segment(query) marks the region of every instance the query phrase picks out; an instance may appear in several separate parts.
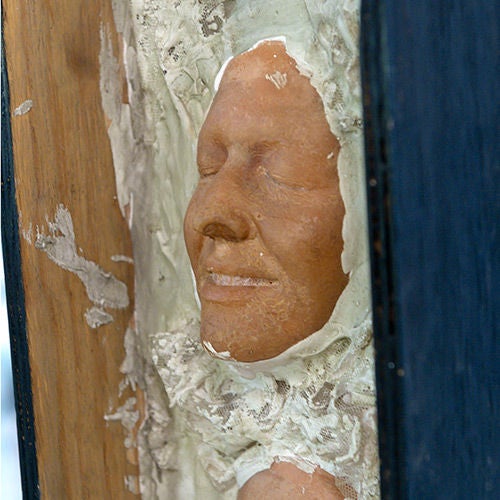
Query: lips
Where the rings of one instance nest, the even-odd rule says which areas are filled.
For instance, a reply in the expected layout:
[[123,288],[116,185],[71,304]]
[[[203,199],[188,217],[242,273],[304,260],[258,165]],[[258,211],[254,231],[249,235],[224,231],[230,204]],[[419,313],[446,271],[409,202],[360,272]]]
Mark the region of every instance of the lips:
[[225,287],[267,287],[275,285],[276,281],[271,279],[248,276],[232,275],[214,272],[209,272],[207,278],[207,282],[214,285]]
[[245,302],[251,299],[256,293],[261,294],[265,294],[274,293],[278,285],[278,280],[264,276],[260,273],[244,270],[234,272],[228,271],[222,272],[209,269],[204,275],[198,283],[199,287],[198,291],[202,300],[221,303],[228,302]]

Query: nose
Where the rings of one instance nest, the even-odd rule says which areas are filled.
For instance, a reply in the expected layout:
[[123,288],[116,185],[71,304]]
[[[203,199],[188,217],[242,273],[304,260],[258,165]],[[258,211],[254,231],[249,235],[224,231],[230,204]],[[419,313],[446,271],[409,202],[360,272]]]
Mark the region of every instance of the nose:
[[213,239],[222,239],[227,241],[236,242],[242,241],[248,239],[250,235],[250,226],[245,218],[235,213],[230,213],[228,214],[220,214],[216,215],[209,220],[205,221],[201,230],[203,235]]
[[211,239],[238,242],[254,238],[256,233],[256,229],[251,217],[251,213],[244,192],[243,179],[236,175],[226,175],[222,170],[210,180],[210,184],[200,188],[199,196],[194,195],[192,206],[193,226],[196,231]]

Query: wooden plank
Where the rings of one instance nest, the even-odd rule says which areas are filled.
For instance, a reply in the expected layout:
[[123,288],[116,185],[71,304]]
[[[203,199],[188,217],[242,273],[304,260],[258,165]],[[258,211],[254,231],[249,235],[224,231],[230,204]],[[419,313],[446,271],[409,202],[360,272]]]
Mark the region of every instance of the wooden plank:
[[498,261],[500,210],[498,192],[499,180],[498,101],[498,3],[474,0],[451,1],[365,0],[363,10],[363,59],[373,251],[374,303],[383,488],[384,498],[481,498],[496,498],[499,473],[499,404],[499,356],[496,338],[500,306],[497,288],[500,281]]
[[24,291],[22,280],[17,206],[15,199],[15,185],[14,181],[10,119],[9,87],[5,63],[4,51],[2,46],[1,133],[1,171],[2,181],[1,186],[2,236],[3,257],[7,311],[10,328],[10,343],[11,363],[13,375],[17,430],[19,449],[19,459],[22,464],[21,471],[22,490],[27,498],[39,499],[38,474],[36,455],[32,395],[28,348],[26,336],[26,321]]
[[[59,204],[64,205],[72,216],[79,255],[99,265],[127,285],[129,298],[133,298],[133,265],[110,260],[113,255],[133,255],[127,227],[121,216],[115,194],[113,165],[106,129],[106,120],[101,107],[99,81],[100,23],[112,26],[111,2],[98,0],[74,0],[38,2],[6,0],[3,4],[5,49],[10,86],[11,113],[17,205],[20,216],[20,231],[25,234],[31,226],[48,234],[46,217],[52,220]],[[51,261],[46,254],[34,247],[34,233],[30,242],[21,237],[21,260],[36,433],[37,464],[42,498],[133,498],[124,485],[125,475],[137,475],[137,467],[127,461],[123,430],[118,422],[105,423],[104,415],[116,409],[131,392],[118,399],[118,386],[122,376],[118,370],[124,357],[123,336],[132,314],[133,304],[125,309],[108,311],[114,316],[114,322],[93,331],[85,322],[84,313],[92,305],[80,278]],[[32,101],[32,108],[24,114],[14,113],[15,108],[28,100]]]

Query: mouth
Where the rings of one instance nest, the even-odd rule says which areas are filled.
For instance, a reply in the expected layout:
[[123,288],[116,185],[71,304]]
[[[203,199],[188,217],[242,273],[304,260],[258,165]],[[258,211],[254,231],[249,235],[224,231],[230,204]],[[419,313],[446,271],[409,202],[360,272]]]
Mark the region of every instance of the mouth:
[[270,294],[275,294],[279,284],[278,280],[266,277],[258,276],[245,272],[241,274],[234,273],[228,274],[209,270],[199,284],[198,291],[201,299],[217,303],[246,303],[256,297],[256,294],[266,296]]
[[276,285],[276,280],[265,278],[247,276],[231,275],[214,272],[208,272],[207,281],[211,284],[223,287],[268,287]]

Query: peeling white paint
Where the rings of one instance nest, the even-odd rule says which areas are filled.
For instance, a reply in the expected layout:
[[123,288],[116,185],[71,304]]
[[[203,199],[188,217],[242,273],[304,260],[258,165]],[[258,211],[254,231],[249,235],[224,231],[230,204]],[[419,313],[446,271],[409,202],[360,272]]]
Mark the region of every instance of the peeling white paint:
[[216,76],[214,80],[214,91],[218,91],[222,78],[228,65],[231,61],[233,58],[233,56],[230,56],[222,65]]
[[14,111],[14,116],[21,116],[26,114],[32,109],[33,105],[33,101],[29,99],[27,100],[26,100],[17,107]]
[[125,333],[124,341],[125,353],[126,353],[125,358],[120,368],[120,372],[126,377],[120,382],[119,393],[120,398],[124,390],[129,386],[134,392],[138,385],[142,385],[143,375],[143,362],[138,352],[139,345],[136,331],[129,327]]
[[134,260],[130,257],[123,255],[113,255],[112,254],[111,259],[113,262],[125,262],[131,264],[135,263],[134,262]]
[[28,229],[21,228],[21,233],[23,237],[29,244],[33,244],[33,226],[31,222],[28,227]]
[[[116,409],[117,410],[113,413],[105,415],[104,418],[107,422],[114,421],[120,421],[125,428],[131,433],[135,426],[139,420],[140,414],[136,407],[137,403],[137,399],[134,397],[129,397],[123,405]],[[130,434],[129,438],[128,447],[134,446],[133,439]]]
[[[84,284],[88,298],[99,308],[93,308],[85,313],[86,320],[92,328],[111,322],[113,317],[101,308],[123,309],[129,305],[127,286],[112,274],[105,271],[95,263],[78,255],[75,240],[72,217],[68,209],[61,204],[57,208],[53,222],[47,218],[49,235],[45,233],[37,227],[37,236],[34,244],[36,248],[45,252],[50,259],[62,268],[75,274]],[[29,231],[25,237],[29,242],[31,237]],[[97,310],[101,311],[98,318]]]
[[129,491],[135,495],[139,495],[140,493],[139,480],[139,476],[129,475],[125,476],[124,480],[125,486]]
[[84,314],[87,323],[91,328],[95,329],[101,326],[111,323],[113,320],[113,316],[102,309],[94,306],[88,309]]
[[206,350],[212,354],[215,357],[219,359],[225,360],[229,360],[233,359],[230,352],[228,351],[218,352],[209,341],[203,341],[203,344]]
[[287,75],[288,74],[277,71],[274,73],[265,75],[266,80],[267,80],[273,83],[277,89],[281,89],[285,87],[287,83]]

